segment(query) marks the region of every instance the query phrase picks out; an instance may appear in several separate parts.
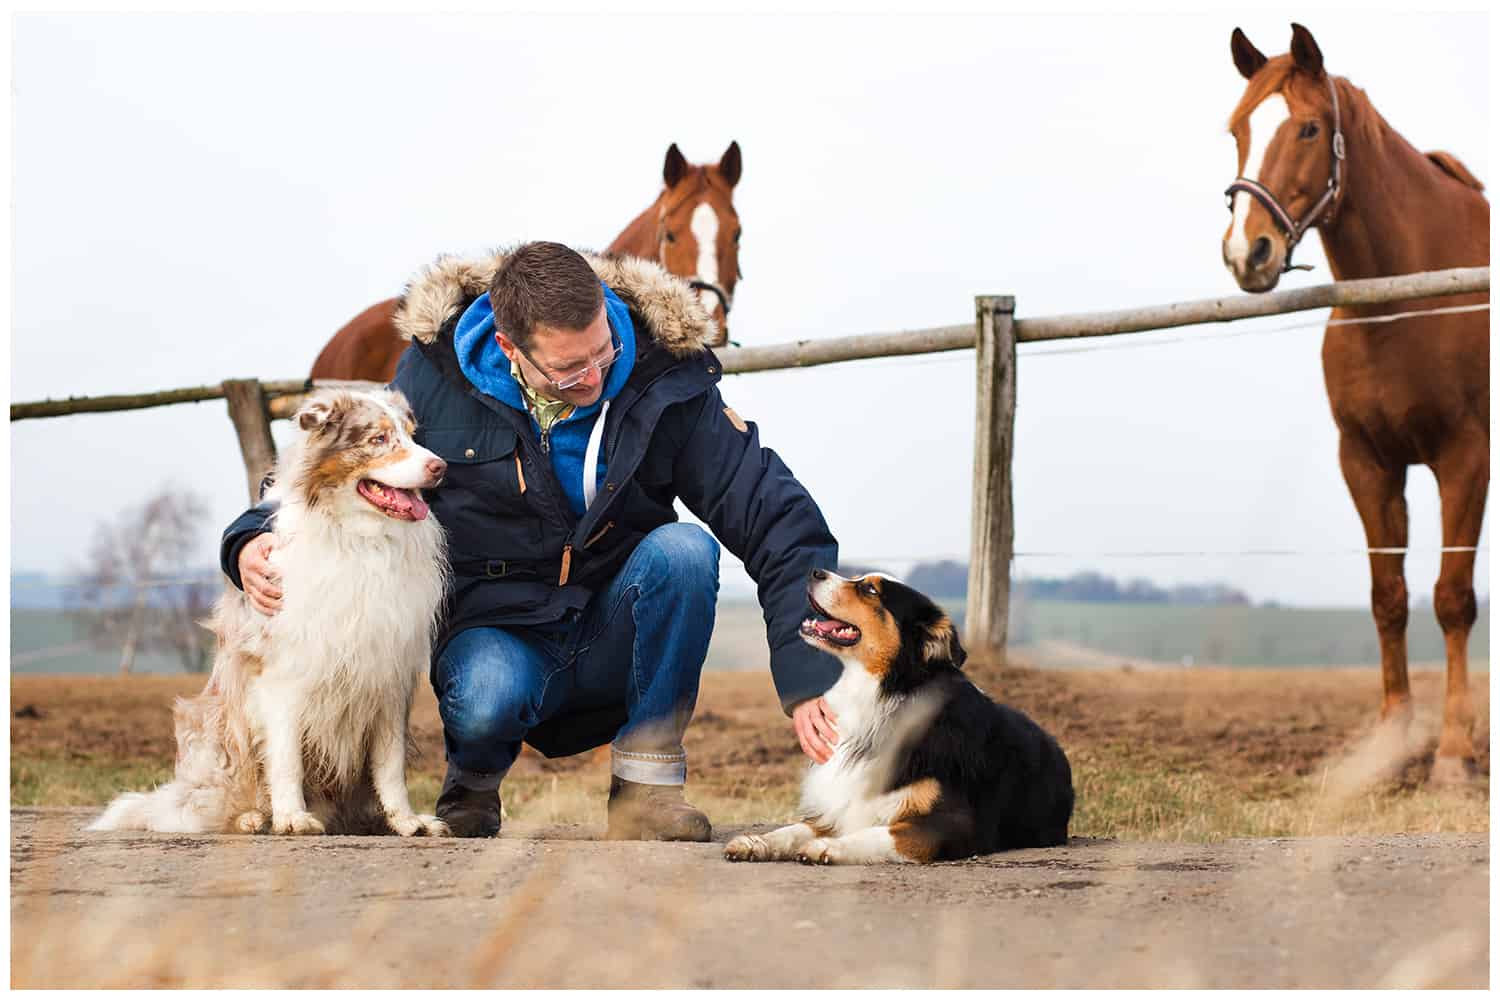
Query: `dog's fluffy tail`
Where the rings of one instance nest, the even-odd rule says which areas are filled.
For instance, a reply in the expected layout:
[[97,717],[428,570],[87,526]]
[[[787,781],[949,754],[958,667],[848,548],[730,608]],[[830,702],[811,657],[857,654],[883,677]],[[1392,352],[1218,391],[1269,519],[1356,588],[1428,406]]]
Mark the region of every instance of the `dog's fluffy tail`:
[[196,833],[219,832],[224,828],[224,795],[217,789],[191,787],[175,780],[150,792],[123,794],[114,799],[99,818],[86,829],[90,831],[136,830],[179,833]]

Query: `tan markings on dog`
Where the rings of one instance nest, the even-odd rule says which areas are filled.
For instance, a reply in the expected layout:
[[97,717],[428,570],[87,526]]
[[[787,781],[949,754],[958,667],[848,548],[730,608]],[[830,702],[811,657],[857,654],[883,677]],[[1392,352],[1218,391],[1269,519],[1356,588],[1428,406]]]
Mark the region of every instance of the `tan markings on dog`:
[[895,820],[899,821],[927,815],[933,811],[943,792],[940,784],[935,778],[924,778],[900,790],[902,800],[895,813]]
[[812,818],[805,818],[803,821],[808,827],[812,829],[818,838],[827,838],[835,836],[837,832],[836,827],[823,821],[821,818],[816,817]]
[[346,453],[337,452],[326,457],[312,468],[305,477],[307,501],[309,508],[317,504],[322,493],[337,488],[347,482],[354,470],[349,461],[350,456]]
[[927,863],[936,859],[941,845],[934,833],[909,820],[902,820],[892,824],[889,829],[895,851],[907,859],[919,863]]
[[404,461],[410,456],[409,451],[403,447],[393,452],[370,461],[364,466],[368,470],[374,470]]
[[901,639],[896,621],[880,604],[878,578],[867,581],[878,589],[875,596],[861,593],[857,587],[866,580],[862,577],[856,580],[840,583],[836,598],[824,609],[833,617],[853,625],[860,630],[860,642],[846,655],[856,656],[868,672],[877,677],[884,677],[899,651]]
[[954,628],[950,619],[945,615],[927,629],[928,637],[923,646],[923,656],[928,662],[952,658],[952,643],[954,636]]

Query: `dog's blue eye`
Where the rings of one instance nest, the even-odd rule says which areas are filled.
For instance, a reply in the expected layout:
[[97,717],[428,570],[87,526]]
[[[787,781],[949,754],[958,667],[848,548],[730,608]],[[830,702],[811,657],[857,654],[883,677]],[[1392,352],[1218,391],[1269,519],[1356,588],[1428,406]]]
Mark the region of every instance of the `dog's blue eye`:
[[371,444],[376,446],[383,445],[387,442],[387,436],[383,433],[372,438],[370,442]]

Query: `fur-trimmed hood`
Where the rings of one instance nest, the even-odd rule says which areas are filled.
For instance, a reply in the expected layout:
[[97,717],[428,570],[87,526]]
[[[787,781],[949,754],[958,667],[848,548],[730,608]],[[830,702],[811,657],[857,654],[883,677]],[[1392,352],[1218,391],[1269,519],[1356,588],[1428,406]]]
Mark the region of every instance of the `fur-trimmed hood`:
[[[598,276],[644,322],[649,336],[672,355],[681,358],[703,353],[720,338],[717,325],[688,285],[653,261],[630,257],[608,257],[585,252],[581,254]],[[510,251],[509,247],[475,259],[444,255],[429,265],[409,283],[393,319],[402,338],[431,344],[440,332],[475,296],[487,293],[492,279]]]

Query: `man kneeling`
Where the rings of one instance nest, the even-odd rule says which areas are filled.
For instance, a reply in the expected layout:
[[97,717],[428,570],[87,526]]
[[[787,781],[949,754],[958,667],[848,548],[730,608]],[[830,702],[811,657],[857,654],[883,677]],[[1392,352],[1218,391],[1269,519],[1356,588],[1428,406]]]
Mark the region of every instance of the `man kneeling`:
[[[408,397],[416,416],[415,440],[448,462],[446,480],[429,495],[431,510],[446,531],[453,574],[444,617],[434,642],[431,675],[444,727],[448,770],[435,813],[459,836],[496,836],[501,824],[499,785],[525,741],[552,758],[613,744],[607,832],[611,838],[707,841],[711,823],[682,796],[687,771],[682,736],[692,713],[714,620],[721,540],[755,578],[767,620],[775,687],[808,756],[826,760],[837,737],[821,696],[839,669],[798,639],[809,571],[837,563],[837,544],[816,504],[774,452],[760,446],[757,429],[725,404],[717,388],[722,368],[707,346],[715,327],[689,287],[654,264],[632,259],[586,258],[557,243],[531,243],[479,260],[442,259],[412,282],[396,321],[410,341],[392,384]],[[281,597],[268,529],[275,507],[263,504],[242,515],[223,535],[221,566],[262,613],[275,614]],[[713,531],[676,522],[676,497]]]

